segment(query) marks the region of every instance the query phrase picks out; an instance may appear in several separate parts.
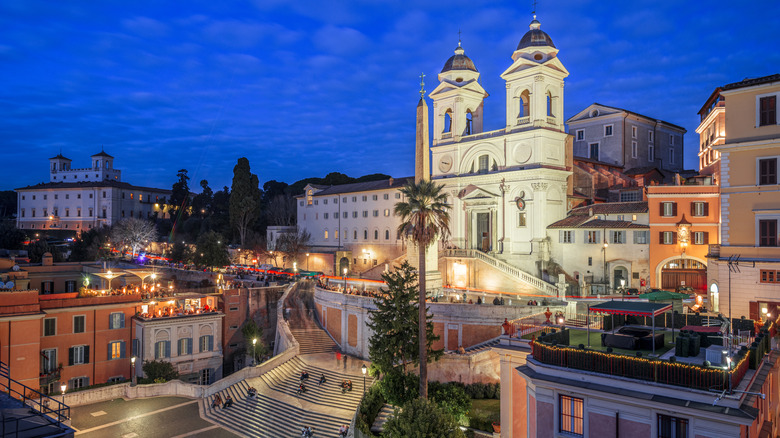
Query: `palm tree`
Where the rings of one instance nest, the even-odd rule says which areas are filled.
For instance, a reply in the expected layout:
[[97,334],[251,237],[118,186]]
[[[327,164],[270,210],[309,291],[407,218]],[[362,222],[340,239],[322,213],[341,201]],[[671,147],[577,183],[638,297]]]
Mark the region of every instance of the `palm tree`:
[[401,223],[398,228],[399,233],[406,236],[417,245],[419,253],[419,349],[420,371],[420,394],[421,398],[427,398],[427,341],[426,328],[427,318],[425,273],[426,273],[425,255],[428,247],[436,241],[437,237],[444,239],[449,235],[449,206],[446,202],[446,194],[442,192],[444,185],[437,185],[433,182],[423,179],[417,183],[411,182],[399,190],[407,200],[396,203],[394,213],[401,217]]

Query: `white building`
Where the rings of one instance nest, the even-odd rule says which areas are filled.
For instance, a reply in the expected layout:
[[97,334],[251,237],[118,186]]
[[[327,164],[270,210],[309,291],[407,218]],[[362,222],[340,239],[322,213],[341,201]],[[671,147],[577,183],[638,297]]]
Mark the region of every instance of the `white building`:
[[540,22],[534,19],[512,55],[512,63],[501,76],[506,81],[505,128],[483,133],[483,100],[488,95],[479,82],[479,73],[475,65],[459,45],[438,76],[439,84],[430,96],[433,100],[432,178],[439,183],[443,183],[451,201],[451,243],[458,248],[481,251],[537,276],[540,272],[539,263],[548,260],[547,225],[564,218],[569,207],[571,153],[569,136],[565,131],[563,113],[563,96],[564,80],[569,74],[558,57],[558,51],[548,34],[540,29]]
[[310,184],[305,187],[303,195],[297,197],[297,224],[300,229],[308,231],[311,235],[310,247],[312,252],[328,252],[336,254],[336,271],[340,273],[345,267],[350,272],[362,272],[384,263],[389,263],[404,254],[405,244],[397,232],[400,220],[394,213],[395,204],[403,199],[398,189],[406,185],[411,178],[390,179],[386,180],[346,184],[335,186],[323,186]]
[[567,120],[569,131],[574,136],[573,151],[574,156],[619,166],[626,170],[649,167],[654,167],[667,172],[668,176],[683,170],[684,136],[687,130],[679,126],[623,109],[594,103]]
[[[548,226],[548,235],[552,244],[552,260],[563,267],[572,280],[576,281],[581,295],[605,293],[605,287],[612,291],[624,284],[626,288],[640,288],[644,279],[646,285],[649,274],[649,219],[647,202],[597,204],[573,209],[567,217]],[[573,295],[576,291],[569,290],[566,295]]]
[[70,230],[77,232],[103,226],[108,226],[125,217],[150,218],[155,214],[161,215],[164,211],[164,199],[171,195],[169,190],[137,186],[121,181],[121,172],[113,167],[113,157],[102,151],[92,156],[92,167],[88,169],[70,169],[71,160],[60,154],[50,159],[50,182],[16,189],[18,198],[17,227],[26,230]]

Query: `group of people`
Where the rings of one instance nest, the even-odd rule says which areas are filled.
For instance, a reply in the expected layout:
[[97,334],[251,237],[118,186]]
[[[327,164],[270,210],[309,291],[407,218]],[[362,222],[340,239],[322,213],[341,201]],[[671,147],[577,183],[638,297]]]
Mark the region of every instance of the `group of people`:
[[343,378],[341,385],[342,389],[342,393],[353,390],[352,389],[353,385],[351,380],[344,380]]
[[313,428],[309,426],[304,426],[302,429],[301,433],[301,437],[304,438],[309,438],[313,437]]
[[231,396],[227,395],[225,400],[224,403],[220,395],[216,394],[212,402],[211,407],[212,409],[216,409],[221,407],[223,409],[228,408],[233,405],[233,400]]
[[[535,300],[529,300],[527,303],[527,305],[532,306],[539,306],[540,304]],[[542,304],[545,305],[547,304]],[[545,301],[546,303],[546,300]]]
[[250,387],[247,391],[247,396],[251,398],[256,396],[257,395],[257,391],[256,388],[252,387]]
[[349,426],[345,424],[339,428],[339,436],[343,438],[345,438],[347,435],[349,430]]

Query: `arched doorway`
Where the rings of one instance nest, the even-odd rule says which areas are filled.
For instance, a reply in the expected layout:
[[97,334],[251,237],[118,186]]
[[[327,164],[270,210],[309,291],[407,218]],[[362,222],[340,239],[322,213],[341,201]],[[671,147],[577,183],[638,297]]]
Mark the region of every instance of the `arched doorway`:
[[339,267],[337,275],[344,275],[345,269],[348,274],[349,270],[349,259],[346,257],[342,257],[339,261]]
[[660,269],[661,279],[660,283],[662,289],[675,291],[677,287],[682,285],[691,287],[696,291],[700,293],[706,293],[707,287],[707,278],[706,265],[704,262],[691,258],[675,258],[667,261]]
[[719,312],[719,289],[717,283],[712,283],[709,290],[710,294],[710,307],[713,312]]
[[621,287],[621,280],[625,280],[625,287],[630,287],[630,281],[628,271],[625,267],[620,266],[613,269],[613,289],[615,290]]

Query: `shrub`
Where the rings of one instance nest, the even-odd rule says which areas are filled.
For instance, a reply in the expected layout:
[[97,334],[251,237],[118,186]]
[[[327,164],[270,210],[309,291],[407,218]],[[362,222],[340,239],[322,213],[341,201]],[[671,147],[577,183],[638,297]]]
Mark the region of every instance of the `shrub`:
[[142,368],[147,378],[157,383],[163,383],[170,380],[177,379],[179,376],[172,363],[164,361],[145,361]]
[[358,408],[358,411],[355,422],[355,427],[368,436],[372,436],[370,429],[378,414],[385,402],[385,399],[380,388],[381,382],[370,387],[366,392]]
[[393,416],[385,423],[384,436],[391,438],[406,438],[410,437],[431,438],[461,438],[465,437],[454,418],[447,412],[428,400],[416,398],[403,405],[401,410],[396,409]]
[[452,384],[442,384],[438,382],[429,382],[429,397],[431,401],[435,403],[441,408],[449,413],[458,423],[464,418],[470,408],[471,402],[463,386]]
[[390,404],[398,406],[402,405],[408,401],[419,397],[419,377],[411,373],[405,373],[399,370],[393,370],[385,375],[381,382],[380,388],[383,396]]

